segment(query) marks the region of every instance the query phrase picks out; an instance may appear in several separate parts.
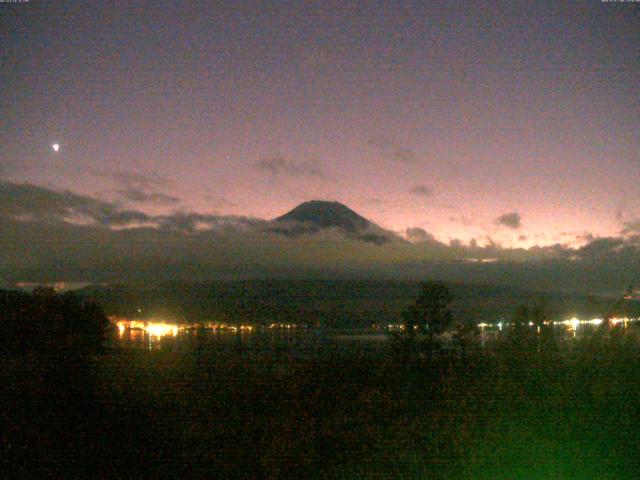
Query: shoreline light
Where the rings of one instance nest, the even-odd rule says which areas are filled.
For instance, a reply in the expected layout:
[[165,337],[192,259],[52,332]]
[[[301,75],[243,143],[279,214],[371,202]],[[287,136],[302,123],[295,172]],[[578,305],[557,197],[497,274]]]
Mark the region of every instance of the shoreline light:
[[[252,333],[256,327],[252,325],[245,324],[235,325],[211,323],[199,324],[179,323],[171,323],[148,320],[130,320],[111,316],[110,320],[116,326],[120,339],[128,331],[133,333],[137,332],[147,334],[151,340],[157,340],[169,336],[173,337],[177,336],[179,332],[187,332],[195,329],[199,326],[203,328],[215,331],[222,331],[246,333]],[[287,328],[295,327],[295,325],[282,325]]]

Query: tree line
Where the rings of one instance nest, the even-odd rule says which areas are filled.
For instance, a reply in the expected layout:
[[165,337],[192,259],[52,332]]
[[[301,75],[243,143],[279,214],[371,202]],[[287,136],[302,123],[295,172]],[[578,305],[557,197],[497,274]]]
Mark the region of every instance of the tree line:
[[[477,345],[479,330],[474,319],[455,320],[448,306],[454,299],[448,286],[442,281],[426,281],[421,284],[421,291],[415,301],[402,312],[403,333],[396,336],[395,347],[402,352],[417,352],[431,356],[442,349],[442,335],[449,332],[455,350],[463,353]],[[557,349],[557,333],[549,320],[553,315],[549,302],[543,296],[535,299],[531,305],[521,304],[515,310],[501,335],[503,344],[521,351],[533,349],[539,351],[548,351]],[[610,329],[610,320],[616,316],[636,316],[638,312],[632,313],[639,305],[628,301],[634,288],[630,287],[623,296],[610,299],[591,300],[601,313],[602,323],[597,332],[599,337],[608,332],[620,336],[620,329]]]
[[71,292],[58,294],[52,288],[37,287],[31,293],[11,290],[0,290],[0,350],[6,352],[50,351],[76,349],[94,351],[100,348],[109,331],[110,323],[101,307],[96,303]]

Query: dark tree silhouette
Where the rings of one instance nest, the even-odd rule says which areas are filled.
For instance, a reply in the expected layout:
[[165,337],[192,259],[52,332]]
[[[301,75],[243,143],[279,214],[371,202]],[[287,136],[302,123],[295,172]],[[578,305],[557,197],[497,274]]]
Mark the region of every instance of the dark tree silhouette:
[[402,314],[405,331],[410,334],[417,333],[421,333],[431,336],[442,333],[452,326],[452,315],[448,306],[454,298],[448,287],[443,282],[435,281],[428,282],[423,282],[421,292],[414,304],[408,306]]
[[529,307],[525,304],[520,304],[516,309],[513,316],[512,322],[513,330],[516,332],[520,332],[524,330],[528,330],[528,324],[531,317],[531,313]]
[[511,343],[511,346],[516,348],[517,350],[528,349],[534,346],[535,338],[534,331],[530,328],[529,323],[533,321],[534,316],[539,315],[536,311],[535,307],[531,308],[525,304],[520,304],[515,310],[513,314],[510,326],[508,330],[508,337]]
[[549,303],[547,299],[543,297],[538,297],[531,305],[523,304],[519,305],[514,312],[507,337],[511,346],[519,350],[531,349],[534,347],[539,351],[543,350],[547,351],[557,349],[556,337],[554,327],[549,321],[551,314]]
[[609,327],[611,320],[617,316],[625,314],[625,302],[633,296],[634,286],[629,286],[627,290],[622,295],[612,298],[598,298],[594,295],[590,295],[589,298],[592,304],[596,306],[600,312],[602,319],[603,319],[602,328],[606,328]]
[[38,287],[31,294],[18,291],[0,291],[0,350],[27,351],[73,349],[96,350],[100,346],[108,331],[110,324],[101,308],[95,303],[81,297],[74,293],[57,294],[52,288]]

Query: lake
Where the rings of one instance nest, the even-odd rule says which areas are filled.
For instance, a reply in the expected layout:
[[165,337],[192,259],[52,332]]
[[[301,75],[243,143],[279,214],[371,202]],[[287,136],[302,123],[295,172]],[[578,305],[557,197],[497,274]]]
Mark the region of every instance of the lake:
[[[265,326],[203,323],[195,324],[179,324],[156,320],[141,320],[113,319],[113,323],[117,326],[117,333],[114,337],[114,344],[121,348],[155,350],[188,351],[200,349],[228,350],[239,349],[258,351],[287,351],[300,355],[316,354],[336,349],[351,348],[374,352],[386,351],[389,347],[389,341],[393,335],[402,332],[402,326],[398,324],[389,324],[375,328],[354,330],[310,328],[296,324],[271,324]],[[553,327],[557,341],[568,342],[590,336],[602,325],[602,319],[571,319],[547,323]],[[511,327],[508,322],[479,323],[477,340],[482,347],[506,337]],[[638,319],[621,318],[611,320],[612,328],[627,330],[638,323]],[[440,337],[444,346],[450,346],[452,342],[452,333],[446,333]],[[539,334],[541,329],[530,323],[529,329],[532,334]]]

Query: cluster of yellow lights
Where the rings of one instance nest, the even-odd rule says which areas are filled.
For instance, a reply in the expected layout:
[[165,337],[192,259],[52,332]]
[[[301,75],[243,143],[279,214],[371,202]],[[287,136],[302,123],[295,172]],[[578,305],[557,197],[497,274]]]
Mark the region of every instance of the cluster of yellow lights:
[[238,331],[247,332],[251,331],[255,328],[251,325],[247,325],[243,324],[238,326],[236,325],[231,325],[223,323],[214,323],[210,322],[203,325],[205,329],[216,330],[226,330],[236,332]]
[[179,329],[177,325],[173,324],[168,324],[164,322],[148,322],[133,320],[131,321],[121,320],[116,323],[120,336],[122,336],[126,330],[133,330],[144,331],[152,338],[160,338],[168,336],[176,336]]
[[287,329],[298,328],[297,324],[293,324],[275,323],[271,323],[269,326],[270,329]]
[[[160,338],[169,336],[174,337],[181,331],[193,329],[195,325],[187,324],[180,325],[163,322],[153,321],[131,320],[112,318],[112,320],[116,325],[120,336],[122,337],[126,331],[145,332],[151,338]],[[209,323],[203,325],[205,329],[215,330],[237,332],[251,332],[255,329],[253,325],[234,325]]]
[[622,323],[626,324],[626,323],[634,321],[635,320],[625,317],[621,318],[611,318],[610,321],[611,324],[616,325],[620,323]]
[[403,330],[405,329],[405,325],[403,324],[388,324],[387,327],[388,330]]
[[581,320],[575,317],[570,319],[554,323],[567,326],[575,330],[578,326],[586,324],[597,325],[601,325],[604,320],[597,318],[590,320]]
[[[578,326],[585,325],[592,325],[597,326],[603,324],[603,319],[599,318],[595,318],[588,320],[582,320],[575,317],[569,319],[560,321],[555,321],[545,320],[543,325],[563,325],[573,329],[574,331]],[[625,325],[630,322],[635,322],[640,320],[626,317],[614,318],[609,319],[609,323],[612,325],[624,324]],[[483,322],[478,324],[479,329],[483,329],[492,327],[496,327],[501,330],[504,325],[508,325],[508,322],[503,322],[489,323]],[[396,323],[394,324],[389,324],[386,326],[388,330],[404,330],[405,326],[402,324]],[[530,327],[535,326],[535,322],[527,322]]]
[[221,330],[228,330],[234,332],[239,332],[237,331],[244,332],[249,332],[253,330],[253,326],[247,325],[233,326],[235,325],[228,325],[230,326],[225,326],[225,328],[221,328]]
[[[154,339],[166,337],[174,337],[181,331],[192,329],[194,326],[189,324],[181,325],[172,324],[164,322],[120,319],[116,318],[111,319],[116,325],[121,338],[126,331],[133,331],[146,332],[150,338]],[[544,321],[544,325],[563,325],[575,331],[580,325],[593,325],[595,326],[603,324],[603,319],[599,318],[595,318],[590,320],[581,320],[575,317],[566,320],[551,322],[553,321]],[[205,328],[213,330],[247,333],[254,331],[254,326],[250,325],[233,325],[221,323],[208,323],[203,325]],[[293,329],[298,328],[298,324],[271,323],[268,328],[271,329]],[[622,318],[613,318],[609,319],[609,323],[614,326],[622,323],[625,325],[629,322],[634,322],[640,319]],[[506,322],[488,323],[482,322],[477,325],[482,330],[491,327],[497,327],[500,331]],[[398,323],[385,325],[389,331],[401,331],[405,330],[405,325]],[[529,322],[529,326],[534,326],[534,322]],[[417,329],[416,325],[413,329]]]
[[[568,320],[565,320],[561,322],[557,322],[555,323],[563,324],[570,327],[574,329],[581,325],[587,324],[596,325],[600,325],[603,323],[603,319],[599,318],[595,318],[590,320],[581,320],[574,317]],[[614,326],[621,324],[625,325],[630,322],[638,321],[638,319],[634,319],[626,317],[615,317],[609,319],[609,323]]]

